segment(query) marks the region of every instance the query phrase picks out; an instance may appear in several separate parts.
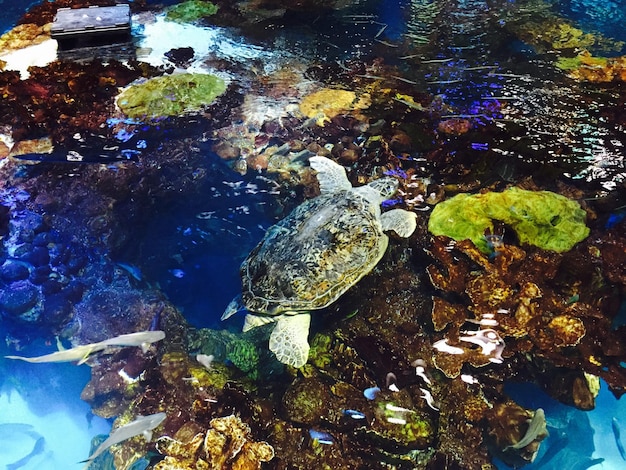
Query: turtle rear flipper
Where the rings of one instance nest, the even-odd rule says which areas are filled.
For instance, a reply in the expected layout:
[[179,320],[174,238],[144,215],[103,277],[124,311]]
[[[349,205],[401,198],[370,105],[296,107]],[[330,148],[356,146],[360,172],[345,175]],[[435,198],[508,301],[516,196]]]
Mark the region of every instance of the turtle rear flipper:
[[392,230],[402,237],[407,238],[412,235],[416,228],[416,214],[412,212],[402,209],[393,209],[386,212],[381,215],[381,224],[384,231]]
[[283,315],[278,319],[275,327],[270,336],[269,343],[269,348],[276,356],[279,361],[285,364],[298,368],[302,367],[307,362],[310,347],[308,341],[308,337],[310,322],[310,314],[305,312],[294,315]]

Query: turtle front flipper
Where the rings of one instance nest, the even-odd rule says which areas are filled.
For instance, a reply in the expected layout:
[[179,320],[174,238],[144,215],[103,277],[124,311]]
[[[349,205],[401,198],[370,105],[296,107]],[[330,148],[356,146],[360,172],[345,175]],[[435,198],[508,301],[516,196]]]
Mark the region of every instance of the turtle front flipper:
[[416,228],[416,214],[412,212],[402,209],[393,209],[386,212],[381,215],[381,224],[384,231],[392,230],[402,237],[407,238],[412,235]]
[[328,158],[320,156],[309,157],[310,167],[317,171],[317,179],[319,183],[321,193],[326,194],[346,190],[351,190],[352,186],[347,177],[345,168]]
[[278,318],[276,325],[271,334],[269,341],[269,348],[276,356],[279,361],[285,364],[298,368],[302,367],[307,361],[310,347],[308,343],[308,337],[310,322],[310,314],[305,312],[292,315],[284,315]]
[[230,317],[236,313],[245,309],[242,299],[242,295],[238,295],[231,301],[225,310],[221,317],[221,320],[224,320]]

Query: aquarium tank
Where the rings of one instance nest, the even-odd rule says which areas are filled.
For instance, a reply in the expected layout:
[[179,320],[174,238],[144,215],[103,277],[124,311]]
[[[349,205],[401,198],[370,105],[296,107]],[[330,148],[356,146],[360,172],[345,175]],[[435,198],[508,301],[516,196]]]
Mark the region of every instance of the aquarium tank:
[[338,470],[569,470],[626,468],[626,110],[626,2],[619,0],[0,0],[0,435],[0,467],[15,470],[333,469]]

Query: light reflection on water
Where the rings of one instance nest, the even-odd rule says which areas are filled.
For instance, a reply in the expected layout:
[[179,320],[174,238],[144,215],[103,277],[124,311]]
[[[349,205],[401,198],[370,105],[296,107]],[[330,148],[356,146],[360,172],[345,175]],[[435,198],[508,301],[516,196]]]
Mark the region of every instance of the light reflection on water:
[[[529,2],[492,2],[479,0],[450,2],[415,0],[406,5],[407,26],[405,36],[411,47],[405,73],[432,94],[441,96],[445,102],[457,106],[460,114],[469,115],[477,122],[485,121],[493,123],[504,131],[504,137],[490,142],[491,150],[512,160],[537,161],[560,168],[574,178],[583,178],[589,182],[599,182],[605,190],[611,190],[625,178],[624,143],[626,139],[626,129],[622,108],[624,99],[619,87],[612,85],[596,85],[576,82],[554,67],[555,60],[564,53],[535,54],[531,45],[522,46],[504,29],[506,17],[516,14],[533,15],[533,11],[541,12],[541,8]],[[485,101],[498,103],[498,110],[494,113],[486,112]],[[595,4],[599,3],[578,1],[570,4]],[[558,11],[558,4],[551,10]]]

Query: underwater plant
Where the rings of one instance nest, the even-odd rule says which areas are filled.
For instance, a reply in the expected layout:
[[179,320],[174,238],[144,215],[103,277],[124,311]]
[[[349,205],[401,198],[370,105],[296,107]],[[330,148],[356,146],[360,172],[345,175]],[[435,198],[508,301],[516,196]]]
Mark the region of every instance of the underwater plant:
[[547,191],[531,191],[513,187],[499,193],[495,192],[474,195],[462,193],[436,205],[429,220],[428,229],[433,235],[443,235],[458,240],[469,239],[485,253],[491,253],[485,234],[486,229],[493,233],[494,228],[493,221],[500,221],[510,226],[516,233],[521,243],[533,245],[548,250],[559,252],[569,251],[574,245],[587,237],[589,229],[585,224],[586,213],[577,202],[555,193]]

